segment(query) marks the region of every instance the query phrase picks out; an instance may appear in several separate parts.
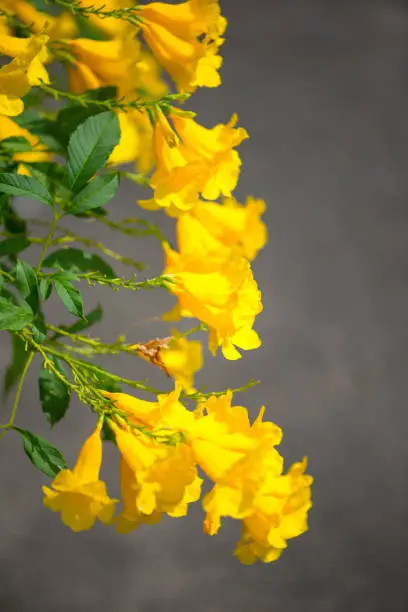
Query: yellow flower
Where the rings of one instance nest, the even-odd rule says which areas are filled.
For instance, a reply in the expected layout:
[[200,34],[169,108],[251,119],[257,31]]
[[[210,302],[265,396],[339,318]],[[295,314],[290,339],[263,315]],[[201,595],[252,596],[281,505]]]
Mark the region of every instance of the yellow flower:
[[307,465],[306,458],[303,462],[294,464],[286,475],[270,479],[261,489],[252,514],[243,519],[243,528],[241,538],[234,553],[243,564],[252,564],[258,559],[264,562],[269,562],[277,560],[287,546],[287,540],[298,536],[308,530],[307,518],[308,512],[312,505],[310,489],[313,479],[304,473]]
[[[106,41],[101,41],[84,38],[77,38],[69,41],[70,50],[78,61],[78,66],[67,69],[71,79],[70,85],[74,85],[76,93],[79,93],[80,76],[88,89],[105,85],[113,85],[119,87],[125,83],[129,84],[129,73],[130,67],[133,63],[133,59],[125,55],[124,46],[124,42],[122,38]],[[76,76],[75,70],[79,70],[81,74]],[[90,87],[93,82],[94,86]]]
[[[254,260],[258,252],[267,243],[267,228],[260,218],[265,210],[265,204],[263,200],[248,197],[245,205],[241,205],[234,198],[227,198],[221,203],[198,201],[191,214],[201,223],[211,236],[227,247],[238,245],[242,247],[243,255],[250,260]],[[178,224],[184,223],[180,218]]]
[[226,359],[239,359],[241,356],[235,346],[245,350],[249,350],[259,347],[261,343],[259,337],[252,328],[256,315],[262,311],[261,294],[253,277],[249,262],[236,250],[221,248],[213,251],[214,238],[198,223],[193,234],[191,227],[196,220],[190,217],[180,219],[178,226],[178,240],[180,247],[180,254],[164,245],[166,266],[163,274],[173,276],[173,282],[168,286],[178,299],[178,305],[165,318],[174,320],[182,316],[193,316],[209,326],[209,348],[214,355],[220,345]]
[[160,2],[155,2],[139,7],[138,11],[141,21],[140,26],[146,41],[160,63],[172,77],[180,91],[193,91],[198,86],[215,87],[219,85],[221,81],[217,71],[221,65],[223,59],[216,53],[223,42],[222,36],[226,26],[226,20],[221,16],[218,1],[210,0],[189,0],[181,4],[173,5]]
[[[0,141],[12,137],[24,137],[32,146],[34,150],[27,152],[14,153],[13,158],[15,161],[33,163],[47,161],[51,158],[51,154],[47,151],[47,147],[41,143],[39,138],[24,128],[20,126],[13,120],[6,116],[0,116]],[[28,170],[22,168],[22,173],[29,174]]]
[[11,116],[19,115],[25,109],[21,98],[26,95],[32,86],[38,85],[42,81],[49,84],[49,78],[44,63],[48,57],[46,46],[49,37],[45,35],[35,35],[29,38],[21,39],[3,34],[0,39],[0,52],[15,58],[0,69],[0,114]]
[[75,19],[71,13],[67,11],[62,13],[56,17],[40,11],[35,8],[32,4],[23,0],[3,0],[11,11],[25,24],[35,33],[44,32],[45,30],[51,39],[56,39],[72,37],[76,34],[77,30]]
[[120,37],[107,41],[99,41],[83,38],[74,39],[67,42],[77,63],[68,68],[70,89],[77,93],[107,85],[112,85],[118,87],[118,97],[128,96],[129,101],[135,91],[139,97],[160,97],[166,93],[167,87],[160,77],[160,71],[156,61],[149,53],[143,50],[139,41],[135,39],[133,30],[128,27],[122,32]]
[[80,452],[74,470],[65,469],[58,473],[51,485],[54,490],[47,487],[43,487],[45,506],[56,512],[61,512],[62,522],[76,532],[91,529],[97,517],[103,523],[110,523],[117,501],[108,497],[105,484],[99,480],[99,475],[102,459],[101,425],[99,423],[94,432],[85,442]]
[[44,65],[49,56],[46,45],[49,39],[48,35],[42,34],[34,35],[29,38],[20,38],[12,36],[2,36],[0,40],[0,52],[16,59],[16,65],[21,67],[26,70],[28,79],[31,86],[39,85],[42,81],[49,83],[49,77]]
[[221,195],[229,197],[237,184],[241,163],[240,157],[234,148],[249,136],[243,128],[234,128],[238,118],[234,115],[227,125],[220,124],[211,129],[201,126],[190,117],[180,116],[173,114],[171,118],[175,128],[174,132],[164,114],[158,112],[154,132],[154,149],[156,170],[151,179],[150,184],[154,191],[152,200],[138,202],[141,206],[150,209],[164,208],[169,215],[176,216],[192,209],[197,203],[200,192],[205,199],[214,200]]
[[124,393],[112,393],[106,392],[105,394],[115,405],[117,409],[123,413],[129,422],[138,425],[143,425],[150,429],[160,428],[168,430],[170,432],[189,432],[195,418],[194,413],[190,412],[184,405],[179,402],[179,398],[181,390],[181,385],[176,382],[175,390],[167,394],[160,394],[157,398],[157,402],[149,402]]
[[197,341],[188,341],[185,337],[177,336],[173,331],[173,337],[168,348],[164,348],[160,350],[160,358],[168,374],[177,381],[186,392],[194,392],[193,381],[194,373],[201,369],[202,365],[202,350],[201,343]]
[[[86,17],[93,26],[100,29],[110,36],[114,37],[120,35],[121,33],[127,26],[126,22],[123,20],[111,17],[105,18],[95,16],[91,14]],[[108,11],[110,11],[129,7],[129,0],[93,0],[91,5],[89,0],[77,0],[84,7],[88,7],[90,6]]]
[[269,447],[266,443],[262,443],[258,448],[250,452],[234,465],[204,498],[203,507],[207,513],[203,529],[210,535],[215,535],[221,527],[221,517],[229,517],[243,520],[242,535],[234,554],[245,564],[253,564],[258,558],[264,562],[276,560],[287,546],[287,540],[297,536],[307,530],[307,513],[311,506],[310,496],[311,477],[304,474],[306,467],[306,459],[301,463],[294,464],[286,475],[282,475],[283,459],[275,449]]
[[126,495],[134,497],[133,501],[127,500],[128,515],[130,506],[135,508],[136,512],[149,516],[164,512],[172,516],[183,516],[187,513],[188,503],[195,501],[199,498],[202,482],[197,473],[192,452],[188,444],[180,443],[174,446],[157,442],[153,439],[111,423],[117,444],[123,458],[132,474],[133,482],[131,489]]
[[146,343],[132,345],[128,347],[133,349],[144,359],[159,367],[176,381],[182,389],[188,392],[194,392],[193,381],[194,373],[201,369],[203,360],[202,355],[202,348],[200,342],[196,341],[189,341],[173,329],[171,337],[161,338],[157,338]]
[[120,142],[114,149],[108,161],[109,164],[116,165],[132,162],[136,162],[136,167],[139,172],[146,175],[150,170],[153,164],[153,152],[152,143],[153,129],[145,110],[130,110],[125,112],[118,111],[121,134]]
[[118,516],[113,518],[112,522],[115,526],[118,533],[126,534],[136,529],[141,524],[154,524],[161,521],[162,513],[156,511],[150,514],[145,514],[140,511],[138,507],[138,494],[140,489],[138,482],[134,473],[122,456],[120,462],[120,480],[122,503],[122,509]]
[[196,418],[190,427],[189,438],[197,461],[202,469],[214,482],[222,484],[227,477],[239,472],[239,467],[233,472],[234,466],[240,466],[243,461],[247,461],[247,457],[259,452],[259,448],[268,447],[274,453],[273,447],[281,441],[282,434],[280,428],[272,423],[262,421],[264,407],[260,411],[258,417],[251,426],[249,419],[247,409],[241,406],[231,406],[232,393],[229,392],[223,396],[210,398],[204,405],[205,412],[201,416]]

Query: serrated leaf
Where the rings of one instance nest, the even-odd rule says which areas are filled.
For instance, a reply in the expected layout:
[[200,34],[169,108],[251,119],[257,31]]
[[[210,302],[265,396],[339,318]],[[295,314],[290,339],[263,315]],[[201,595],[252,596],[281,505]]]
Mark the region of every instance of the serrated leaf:
[[53,203],[52,197],[48,190],[38,181],[34,178],[13,173],[2,173],[0,176],[0,192],[2,191],[14,196],[22,196],[38,200],[52,207]]
[[37,311],[39,300],[37,277],[35,270],[26,262],[21,260],[18,260],[15,270],[16,284],[21,294],[34,312]]
[[51,294],[52,290],[52,282],[50,278],[42,278],[39,284],[39,292],[42,299],[44,301],[48,300]]
[[28,305],[25,307],[15,305],[11,300],[1,297],[0,298],[0,330],[18,331],[22,329],[32,321],[34,316],[32,311]]
[[112,278],[115,278],[115,274],[112,268],[98,255],[75,248],[68,248],[56,251],[50,255],[44,260],[43,265],[44,267],[53,268],[59,268],[64,270],[68,270],[85,273],[90,272],[98,272],[102,275]]
[[7,256],[13,256],[21,252],[31,245],[26,236],[22,235],[18,236],[13,236],[4,240],[0,241],[0,257]]
[[[82,331],[88,328],[98,322],[102,319],[103,313],[102,309],[99,304],[95,309],[87,313],[86,314],[86,319],[82,319],[78,320],[73,324],[69,326],[59,326],[63,329],[72,333],[77,333]],[[60,334],[56,333],[55,338],[60,337]]]
[[79,290],[71,285],[69,281],[56,280],[54,283],[55,290],[58,295],[63,303],[70,312],[74,315],[78,317],[83,317],[83,303],[82,296]]
[[31,328],[32,334],[34,339],[37,343],[42,344],[45,340],[47,336],[47,331],[44,317],[43,313],[39,312],[34,319],[32,323]]
[[68,149],[68,158],[67,165],[69,185],[75,192],[79,192],[86,184],[89,179],[104,165],[114,148],[118,143],[120,139],[120,130],[118,118],[115,113],[111,111],[107,111],[90,117],[83,122],[74,132],[69,140]]
[[13,386],[17,383],[30,352],[26,350],[26,343],[15,334],[11,334],[12,340],[12,355],[11,362],[7,368],[4,376],[3,393],[3,398],[6,398]]
[[114,197],[119,185],[119,173],[107,174],[95,177],[75,196],[70,207],[67,211],[68,214],[81,214],[85,212],[102,206],[106,204]]
[[43,438],[29,431],[14,426],[13,429],[21,434],[25,453],[29,458],[35,467],[49,477],[54,478],[59,472],[67,467],[65,459],[60,451],[46,440]]
[[20,136],[14,136],[7,138],[0,141],[0,146],[8,152],[13,153],[23,152],[27,152],[32,150],[32,145],[24,137]]
[[[63,418],[69,406],[70,396],[69,388],[63,382],[54,372],[43,367],[40,372],[39,379],[39,392],[42,409],[49,423],[52,426]],[[62,374],[67,375],[58,359],[53,360],[55,366]]]
[[[6,231],[12,234],[23,234],[26,232],[27,226],[26,222],[18,215],[11,204],[7,200],[7,204],[4,208],[1,213],[4,225]],[[9,196],[5,194],[1,194],[8,200],[9,200]]]

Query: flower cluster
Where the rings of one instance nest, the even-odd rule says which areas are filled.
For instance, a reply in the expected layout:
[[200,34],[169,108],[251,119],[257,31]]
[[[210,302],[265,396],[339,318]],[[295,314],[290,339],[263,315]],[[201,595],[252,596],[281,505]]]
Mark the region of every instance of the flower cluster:
[[[8,293],[0,298],[10,311],[0,329],[18,333],[17,340],[29,352],[10,421],[1,427],[0,437],[13,426],[21,386],[34,353],[40,353],[44,363],[40,391],[43,409],[52,425],[64,416],[72,391],[98,415],[96,430],[84,443],[73,470],[51,461],[40,466],[44,473],[55,476],[50,487],[44,487],[44,505],[61,514],[63,522],[74,531],[89,529],[97,519],[124,534],[141,525],[157,523],[163,516],[185,517],[190,504],[200,499],[203,474],[212,481],[212,489],[202,500],[205,533],[216,535],[224,517],[242,521],[242,535],[234,554],[245,564],[277,560],[290,539],[307,530],[307,514],[311,504],[311,477],[305,474],[306,459],[283,471],[283,459],[277,449],[282,434],[278,426],[263,420],[264,408],[251,424],[246,407],[232,405],[232,391],[205,394],[195,389],[194,375],[204,365],[201,343],[186,336],[198,330],[207,332],[209,351],[214,357],[219,350],[228,361],[242,358],[242,351],[257,349],[262,342],[254,327],[262,308],[262,297],[250,265],[267,242],[264,201],[250,196],[241,204],[234,196],[241,169],[240,145],[249,137],[234,113],[229,121],[207,128],[183,104],[198,87],[216,88],[220,85],[221,49],[227,24],[217,0],[186,0],[177,4],[164,2],[130,3],[126,0],[53,0],[60,12],[53,16],[37,9],[29,0],[2,0],[0,14],[0,51],[9,60],[0,69],[0,197],[3,189],[8,201],[1,201],[0,212],[7,208],[6,231],[12,231],[16,219],[9,196],[32,195],[53,209],[54,219],[47,238],[31,238],[44,246],[36,269],[15,257],[31,241],[7,243],[13,266],[2,269],[2,277],[21,293],[16,305]],[[95,248],[108,257],[140,269],[139,263],[117,254],[96,241],[74,235],[57,223],[67,215],[90,217],[130,236],[136,229],[109,220],[104,206],[114,195],[122,177],[139,183],[147,192],[136,204],[148,211],[163,211],[174,220],[177,242],[175,249],[159,234],[164,254],[163,275],[143,282],[119,279],[105,262],[72,248],[46,256],[47,248],[73,241]],[[195,317],[200,326],[184,334],[172,329],[171,336],[130,344],[123,339],[111,345],[78,333],[93,323],[84,316],[81,293],[72,283],[82,282],[133,289],[164,287],[177,299],[174,308],[162,316],[166,322]],[[117,383],[152,391],[142,384],[109,373],[82,358],[121,351],[139,356],[160,368],[175,381],[175,390],[168,394],[154,390],[156,401],[150,402],[118,391]],[[116,512],[119,500],[110,498],[99,475],[102,461],[102,430],[119,447],[122,508]],[[78,321],[69,327],[46,324],[41,307],[53,289]],[[32,115],[35,97],[67,102],[67,107]],[[50,64],[59,62],[64,68],[69,90],[56,89]],[[135,171],[117,170],[124,164],[132,164]],[[62,361],[70,370],[71,380],[61,366]],[[71,346],[60,343],[61,336],[72,342]],[[189,409],[189,401],[197,402],[194,410]],[[43,266],[58,270],[44,273]]]
[[122,510],[114,516],[115,505],[118,501],[107,496],[105,484],[98,480],[102,457],[101,424],[84,444],[74,469],[60,472],[52,483],[52,490],[44,486],[44,504],[51,509],[61,513],[63,522],[75,531],[91,528],[96,519],[114,525],[119,533],[128,533],[142,524],[155,524],[166,514],[171,517],[181,517],[187,514],[189,505],[200,498],[202,481],[199,470],[213,482],[213,489],[202,499],[205,512],[204,531],[210,535],[217,534],[224,516],[242,521],[242,536],[234,553],[242,563],[251,564],[259,559],[267,563],[278,558],[287,545],[287,540],[303,533],[307,527],[307,513],[311,505],[310,494],[311,477],[305,474],[306,460],[291,467],[287,473],[283,474],[283,460],[276,448],[282,438],[281,429],[269,421],[263,421],[264,407],[251,425],[245,407],[231,405],[232,392],[200,401],[195,411],[188,410],[179,400],[180,386],[176,385],[175,391],[158,397],[157,402],[150,402],[122,393],[105,393],[113,406],[106,422],[113,433],[120,452],[120,475]]

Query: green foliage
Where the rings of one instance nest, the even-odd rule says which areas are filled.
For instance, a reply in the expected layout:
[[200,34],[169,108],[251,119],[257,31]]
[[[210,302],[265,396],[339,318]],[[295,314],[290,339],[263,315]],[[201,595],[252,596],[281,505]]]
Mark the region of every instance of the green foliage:
[[72,285],[72,280],[64,273],[56,273],[53,277],[55,291],[63,303],[70,313],[77,317],[83,317],[83,301],[81,293],[77,288]]
[[47,257],[43,262],[43,266],[47,268],[57,268],[63,270],[74,272],[97,272],[104,276],[112,278],[116,276],[110,265],[108,264],[98,255],[75,248],[67,248],[56,251]]
[[21,339],[20,337],[15,334],[11,334],[12,344],[12,355],[11,362],[7,368],[5,373],[3,387],[3,397],[6,398],[10,391],[17,382],[27,360],[29,354],[26,349],[26,342]]
[[90,117],[83,122],[74,132],[69,140],[67,165],[69,186],[72,190],[77,193],[85,186],[89,179],[93,177],[96,172],[104,166],[114,148],[118,144],[120,137],[120,130],[118,118],[115,113],[108,111]]
[[114,173],[95,177],[73,198],[71,205],[67,212],[71,214],[75,214],[84,213],[88,211],[105,205],[114,197],[119,185],[119,173]]
[[19,331],[29,324],[33,319],[33,313],[30,307],[26,304],[19,306],[15,305],[10,299],[0,297],[0,330]]
[[51,195],[44,185],[34,178],[22,175],[11,173],[2,173],[0,176],[0,190],[8,194],[15,196],[22,196],[38,200],[45,204],[52,207],[53,205],[53,200]]
[[24,450],[26,454],[29,458],[33,465],[47,476],[53,478],[57,475],[59,471],[66,468],[66,463],[65,459],[59,450],[43,438],[29,431],[17,427],[13,427],[13,430],[21,434]]
[[[61,329],[73,334],[80,332],[88,328],[98,322],[101,321],[103,313],[102,307],[99,305],[93,310],[88,312],[85,318],[77,320],[75,323],[69,326],[62,326]],[[59,338],[62,334],[56,333],[54,338]]]
[[29,305],[34,313],[37,311],[39,302],[39,292],[36,272],[29,264],[21,260],[18,260],[15,270],[16,284],[22,296]]
[[8,256],[11,257],[16,255],[26,249],[30,244],[30,243],[26,236],[22,235],[13,236],[4,240],[0,241],[0,257]]
[[[53,370],[47,369],[43,365],[39,377],[39,392],[42,409],[49,423],[52,426],[64,417],[69,406],[70,398],[70,394],[69,389],[65,383],[61,380]],[[53,363],[56,369],[66,378],[66,373],[59,359],[53,358]]]

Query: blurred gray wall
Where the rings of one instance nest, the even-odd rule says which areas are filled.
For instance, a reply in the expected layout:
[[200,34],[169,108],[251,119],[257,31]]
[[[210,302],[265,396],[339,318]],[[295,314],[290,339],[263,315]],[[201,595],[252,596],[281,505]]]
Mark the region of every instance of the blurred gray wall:
[[[408,538],[408,417],[407,413],[408,211],[407,194],[408,5],[396,0],[360,0],[337,2],[313,0],[225,0],[221,3],[230,23],[224,53],[223,88],[198,93],[191,102],[204,125],[227,120],[235,110],[252,138],[240,147],[244,163],[237,196],[251,194],[267,199],[270,243],[255,262],[255,274],[264,293],[264,311],[257,324],[264,346],[235,363],[208,359],[198,382],[218,389],[241,384],[251,377],[260,377],[263,383],[238,399],[256,411],[261,403],[267,404],[269,417],[285,429],[283,451],[289,462],[308,454],[315,485],[309,532],[292,543],[277,564],[242,567],[231,555],[239,529],[228,523],[215,539],[202,534],[200,507],[183,520],[168,520],[125,537],[101,526],[79,536],[66,529],[56,515],[42,508],[40,487],[46,481],[23,456],[19,441],[11,432],[0,443],[0,612],[150,612],[195,610],[199,612],[269,612],[405,612],[408,608],[406,561]],[[123,330],[136,341],[167,333],[167,326],[155,319],[173,300],[159,291],[142,294],[113,293],[107,290],[87,292],[87,307],[102,301],[107,318],[95,331],[110,341]],[[40,413],[34,366],[23,391],[17,423],[52,439],[72,462],[93,421],[86,408],[74,402],[66,422],[49,433]],[[90,223],[87,232],[135,258],[152,261],[151,273],[161,272],[162,254],[154,240],[127,241]],[[113,370],[138,379],[149,374],[154,385],[168,385],[159,372],[136,360],[117,358],[105,361]],[[139,214],[134,186],[126,184],[112,209],[116,218]],[[104,473],[114,494],[117,490],[117,454],[109,444],[105,451]],[[173,222],[159,213],[152,216],[171,237]],[[0,367],[8,362],[8,338],[1,338]],[[57,304],[50,305],[56,323],[64,314]],[[32,216],[47,214],[33,203],[27,212]],[[1,408],[2,421],[6,420],[10,404]]]

